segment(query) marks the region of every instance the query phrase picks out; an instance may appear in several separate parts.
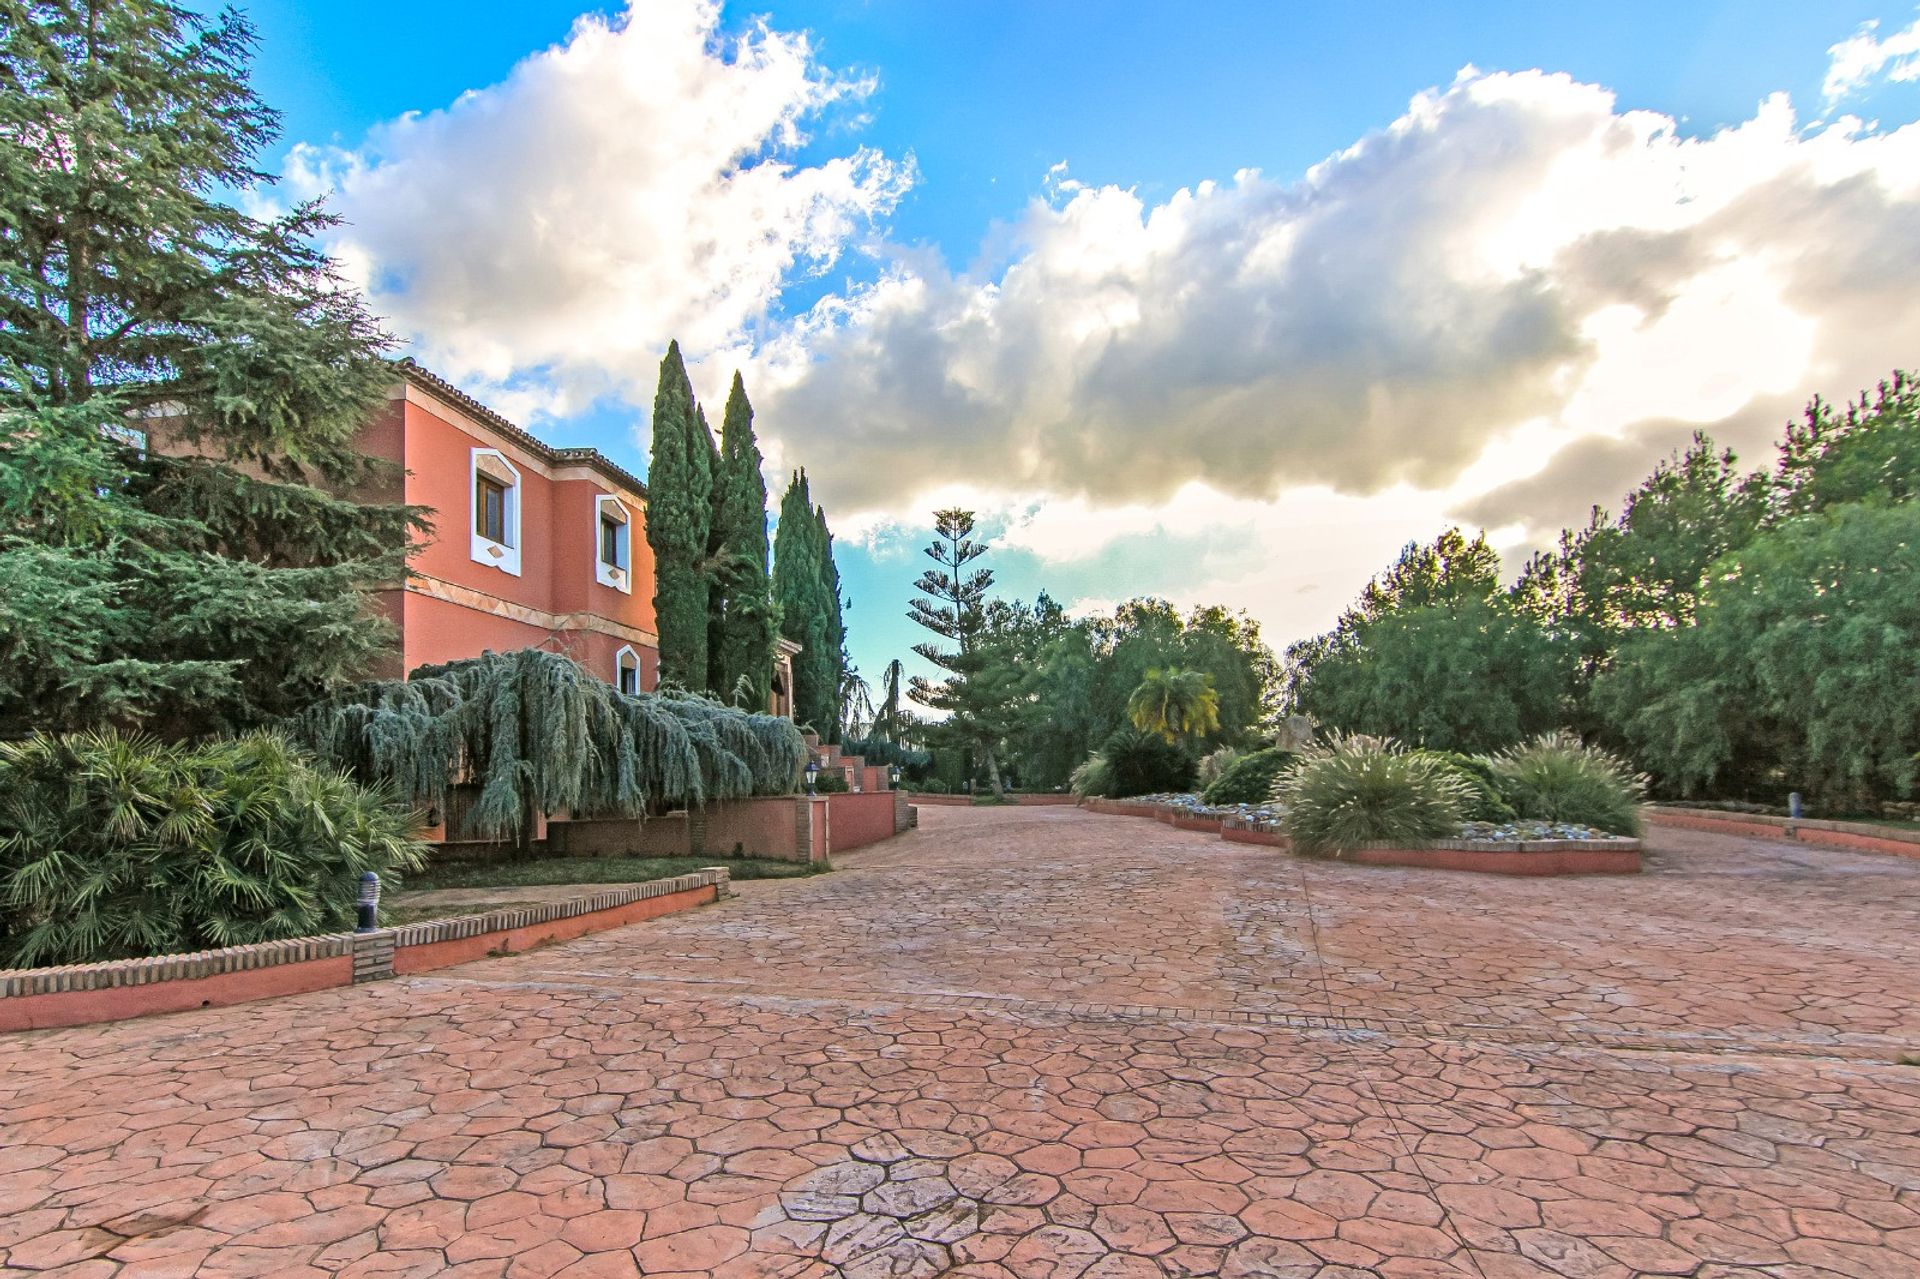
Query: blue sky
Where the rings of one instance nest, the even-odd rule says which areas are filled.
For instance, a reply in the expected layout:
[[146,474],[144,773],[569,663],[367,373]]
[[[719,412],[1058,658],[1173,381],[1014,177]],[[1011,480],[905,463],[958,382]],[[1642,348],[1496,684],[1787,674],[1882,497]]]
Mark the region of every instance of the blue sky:
[[[1811,390],[1842,394],[1920,342],[1914,311],[1895,312],[1868,286],[1827,289],[1791,272],[1823,221],[1752,213],[1794,182],[1825,218],[1859,218],[1858,237],[1898,245],[1914,195],[1895,172],[1913,153],[1912,6],[1868,3],[1350,4],[1099,4],[891,4],[830,0],[726,10],[701,33],[714,68],[746,60],[717,47],[765,22],[765,65],[696,120],[643,84],[701,72],[698,49],[668,57],[669,25],[588,56],[572,5],[253,1],[262,93],[283,112],[297,188],[328,190],[352,223],[340,247],[412,346],[448,374],[558,443],[590,443],[641,469],[651,354],[680,336],[713,388],[742,363],[778,458],[818,473],[842,546],[855,662],[871,674],[917,638],[902,617],[920,538],[912,513],[943,497],[978,504],[1014,543],[994,559],[1007,590],[1093,604],[1146,592],[1249,608],[1278,643],[1322,627],[1394,547],[1457,519],[1487,525],[1514,557],[1592,501],[1606,502],[1693,425],[1754,446]],[[629,137],[691,138],[761,109],[805,136],[791,146],[776,122],[691,176]],[[726,250],[786,217],[780,251],[726,262],[704,279],[656,225],[664,203]],[[1655,257],[1621,259],[1621,239],[1709,235],[1685,210],[1714,208],[1711,236],[1742,245],[1649,285]],[[1468,222],[1505,203],[1486,236],[1542,246],[1464,276],[1435,266]],[[1239,259],[1292,255],[1229,306],[1184,299],[1189,282],[1243,279]],[[613,163],[569,191],[528,157],[569,148]],[[1868,25],[1865,63],[1835,91],[1838,46]],[[588,283],[482,312],[544,274]],[[1647,193],[1588,226],[1585,210],[1644,180]],[[1405,307],[1347,307],[1355,291],[1403,290]],[[1455,81],[1469,64],[1484,73],[1547,71],[1565,79]],[[760,195],[741,197],[735,170],[766,161]],[[1604,170],[1636,146],[1663,168]],[[1694,372],[1672,367],[1675,343],[1701,345]],[[1086,329],[1099,342],[1051,350],[1055,334]],[[1863,123],[1820,144],[1826,123],[1849,113]],[[632,107],[610,121],[593,109],[625,92]],[[622,281],[599,292],[577,255]],[[600,10],[613,33],[638,24],[613,5]],[[1783,263],[1768,280],[1742,275],[1741,262]],[[1237,338],[1297,310],[1248,350]],[[1897,248],[1881,272],[1920,272]],[[1846,181],[1883,188],[1864,209]]]

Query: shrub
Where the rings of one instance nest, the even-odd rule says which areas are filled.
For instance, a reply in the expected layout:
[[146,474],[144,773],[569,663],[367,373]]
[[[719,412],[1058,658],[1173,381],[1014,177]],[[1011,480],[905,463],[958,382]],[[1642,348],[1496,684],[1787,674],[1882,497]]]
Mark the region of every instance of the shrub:
[[213,948],[344,930],[352,926],[360,875],[371,869],[392,887],[397,872],[414,869],[424,860],[414,818],[394,805],[386,789],[362,787],[340,772],[318,766],[278,736],[262,733],[192,747],[108,732],[0,743],[0,963],[23,966],[79,963]]
[[1599,748],[1585,745],[1572,732],[1560,731],[1542,735],[1493,757],[1491,768],[1503,797],[1521,817],[1591,826],[1618,835],[1638,835],[1641,830],[1640,806],[1644,800],[1647,780],[1620,757]]
[[1515,820],[1518,815],[1503,797],[1490,760],[1483,756],[1474,756],[1447,751],[1426,752],[1457,773],[1468,785],[1471,792],[1463,814],[1464,820],[1503,824]]
[[814,787],[815,792],[819,794],[846,793],[849,789],[844,771],[837,768],[826,768],[819,771]]
[[1185,792],[1192,788],[1198,766],[1189,751],[1155,733],[1122,728],[1106,739],[1101,749],[1111,780],[1110,797],[1124,798],[1143,794]]
[[1082,797],[1112,797],[1114,784],[1112,772],[1104,755],[1096,751],[1072,771],[1069,780],[1069,787],[1073,793]]
[[1270,797],[1275,778],[1296,759],[1295,753],[1276,748],[1268,748],[1241,756],[1204,790],[1202,799],[1208,805],[1253,804],[1264,802]]
[[1192,787],[1198,765],[1186,750],[1154,733],[1124,728],[1115,732],[1071,774],[1070,785],[1076,795],[1123,798],[1142,794],[1184,792]]
[[1312,748],[1276,779],[1272,796],[1288,809],[1282,823],[1295,848],[1303,852],[1343,852],[1370,842],[1412,847],[1457,833],[1470,791],[1458,773],[1428,753],[1407,751],[1392,739],[1353,735],[1336,737],[1325,746]]
[[1241,751],[1234,747],[1220,747],[1199,760],[1195,783],[1203,790],[1212,785],[1226,770],[1243,757]]

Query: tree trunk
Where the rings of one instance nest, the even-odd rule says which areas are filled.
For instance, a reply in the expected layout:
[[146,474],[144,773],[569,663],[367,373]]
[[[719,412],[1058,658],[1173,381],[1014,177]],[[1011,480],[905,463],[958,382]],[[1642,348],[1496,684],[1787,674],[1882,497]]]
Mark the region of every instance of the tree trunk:
[[990,785],[997,800],[1004,802],[1005,798],[1004,784],[999,770],[993,748],[987,747],[985,754],[985,761],[989,776]]

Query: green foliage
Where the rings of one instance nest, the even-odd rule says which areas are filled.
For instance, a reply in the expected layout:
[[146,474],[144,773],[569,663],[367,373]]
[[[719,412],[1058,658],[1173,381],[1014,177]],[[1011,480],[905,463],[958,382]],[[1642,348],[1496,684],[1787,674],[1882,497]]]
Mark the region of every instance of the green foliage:
[[1518,815],[1503,796],[1491,761],[1488,757],[1445,751],[1428,751],[1427,753],[1458,774],[1471,790],[1462,816],[1468,821],[1503,823],[1514,820]]
[[841,721],[841,698],[846,668],[837,571],[833,569],[831,540],[822,511],[813,504],[805,470],[795,472],[783,497],[775,534],[772,588],[782,636],[801,647],[793,662],[795,715],[801,722],[815,725],[826,741],[836,739]]
[[1297,758],[1294,753],[1276,748],[1267,748],[1243,755],[1230,763],[1202,792],[1202,801],[1210,805],[1247,804],[1263,803],[1271,797],[1274,780]]
[[1156,733],[1169,742],[1199,740],[1219,730],[1219,701],[1210,676],[1201,671],[1152,668],[1130,696],[1127,709],[1130,722],[1138,731]]
[[1899,372],[1841,410],[1817,398],[1785,432],[1772,473],[1744,474],[1733,455],[1699,435],[1627,494],[1617,517],[1596,508],[1585,528],[1563,532],[1556,550],[1533,557],[1510,591],[1499,591],[1491,553],[1451,532],[1430,550],[1411,548],[1329,632],[1289,649],[1288,704],[1335,728],[1393,733],[1435,749],[1485,752],[1568,723],[1589,739],[1627,748],[1654,773],[1662,795],[1779,801],[1798,789],[1829,811],[1865,810],[1910,793],[1920,778],[1920,657],[1916,657],[1916,512],[1920,493],[1920,383]]
[[646,533],[654,558],[656,627],[660,639],[660,678],[697,691],[709,687],[709,540],[713,516],[713,439],[697,406],[676,340],[661,361],[653,409]]
[[845,754],[862,758],[867,764],[901,768],[904,774],[918,776],[933,766],[932,752],[907,747],[881,737],[869,737],[842,742],[842,749]]
[[468,783],[480,787],[470,818],[475,835],[528,837],[536,814],[566,810],[576,816],[636,816],[673,804],[701,805],[711,800],[795,792],[807,752],[799,731],[784,717],[747,713],[689,693],[671,691],[625,696],[563,655],[531,649],[415,669],[409,680],[362,683],[316,704],[288,722],[290,731],[319,755],[424,806],[444,806],[451,786]]
[[1110,733],[1130,725],[1129,702],[1151,670],[1194,671],[1211,680],[1219,723],[1191,744],[1198,750],[1250,744],[1256,726],[1273,713],[1278,667],[1250,618],[1217,608],[1196,608],[1183,616],[1162,600],[1142,599],[1125,602],[1109,616],[1069,619],[1059,604],[1043,593],[1031,604],[988,600],[985,627],[992,643],[1021,674],[1021,694],[1005,745],[1008,762],[1025,784],[1042,788],[1056,786]]
[[1623,647],[1611,670],[1595,684],[1595,701],[1669,790],[1685,795],[1703,792],[1777,800],[1789,790],[1800,790],[1833,811],[1854,811],[1887,794],[1909,794],[1915,780],[1915,751],[1920,742],[1920,504],[1851,503],[1787,520],[1716,564],[1695,627],[1646,635]]
[[0,744],[0,964],[14,967],[65,964],[198,950],[339,931],[353,924],[359,877],[371,869],[391,888],[398,874],[420,865],[424,853],[412,817],[393,805],[386,790],[358,785],[342,773],[321,768],[277,736],[261,733],[189,747],[106,732],[43,736]]
[[1371,842],[1412,848],[1456,834],[1470,800],[1470,788],[1457,771],[1430,753],[1409,751],[1391,739],[1342,734],[1307,751],[1274,781],[1273,798],[1287,808],[1282,826],[1297,851],[1340,854]]
[[1773,504],[1777,519],[1820,513],[1838,506],[1859,503],[1880,506],[1905,504],[1920,496],[1920,379],[1897,370],[1889,380],[1881,382],[1871,402],[1864,394],[1842,412],[1816,396],[1800,423],[1789,426],[1778,452]]
[[753,413],[740,375],[736,373],[726,405],[719,449],[720,465],[713,478],[713,512],[709,543],[714,564],[709,607],[710,624],[709,643],[710,685],[721,697],[747,709],[763,710],[767,707],[778,622],[768,568],[767,495],[761,471],[762,459],[753,430]]
[[971,751],[983,759],[993,793],[1005,794],[998,753],[1019,723],[1019,703],[1024,679],[1010,647],[1000,642],[987,624],[992,570],[969,568],[989,551],[986,542],[974,539],[974,513],[950,508],[935,513],[935,540],[924,552],[934,564],[914,583],[919,595],[909,601],[908,617],[944,642],[918,643],[913,651],[946,673],[938,682],[917,676],[911,681],[910,696],[922,705],[946,713],[946,719],[928,728],[936,741]]
[[1490,768],[1503,797],[1521,818],[1585,825],[1619,835],[1637,835],[1641,829],[1640,809],[1647,782],[1624,760],[1600,748],[1583,744],[1576,735],[1556,730],[1493,756]]
[[[508,888],[562,884],[630,884],[683,876],[709,867],[723,859],[734,881],[807,877],[832,870],[829,862],[802,862],[706,854],[696,857],[575,857],[436,863],[407,879],[408,891],[429,891],[449,889]],[[472,913],[474,907],[458,907],[459,914]]]
[[821,770],[814,784],[814,792],[822,794],[847,793],[849,788],[844,772],[830,768]]
[[1114,774],[1102,752],[1095,751],[1071,772],[1069,779],[1069,788],[1074,794],[1084,798],[1101,797],[1113,797],[1116,793]]
[[1196,761],[1187,750],[1155,733],[1145,733],[1132,729],[1121,729],[1106,738],[1095,758],[1101,761],[1091,774],[1082,774],[1082,785],[1101,783],[1101,789],[1075,790],[1083,794],[1098,794],[1114,798],[1124,798],[1143,794],[1182,793],[1192,789],[1197,769]]
[[1225,771],[1241,758],[1243,753],[1236,747],[1220,747],[1200,759],[1197,766],[1196,783],[1203,791],[1219,778]]
[[1293,708],[1336,731],[1386,735],[1441,750],[1486,751],[1559,724],[1568,710],[1574,655],[1566,636],[1517,608],[1499,591],[1494,554],[1481,537],[1470,543],[1454,528],[1429,547],[1408,546],[1394,566],[1370,584],[1332,632],[1289,647],[1289,692]]
[[256,164],[276,138],[276,117],[250,90],[251,27],[232,9],[207,18],[173,5],[45,1],[8,8],[0,30],[0,532],[0,578],[15,584],[40,574],[75,590],[70,610],[44,585],[0,615],[0,651],[42,663],[0,675],[0,733],[119,724],[179,737],[262,724],[306,697],[355,677],[391,647],[392,630],[374,616],[369,593],[398,579],[424,511],[337,496],[398,473],[359,454],[353,441],[391,382],[383,335],[316,243],[332,220],[314,203],[265,219],[240,207],[270,179]]

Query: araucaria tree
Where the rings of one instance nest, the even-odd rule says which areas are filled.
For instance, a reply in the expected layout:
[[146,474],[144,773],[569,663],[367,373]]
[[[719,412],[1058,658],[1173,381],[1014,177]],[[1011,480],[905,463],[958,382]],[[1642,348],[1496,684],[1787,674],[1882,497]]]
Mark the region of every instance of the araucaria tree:
[[369,609],[371,589],[397,581],[419,510],[354,498],[398,477],[356,451],[354,438],[390,382],[382,334],[312,240],[331,220],[316,203],[257,218],[232,202],[272,180],[255,166],[279,124],[248,83],[252,30],[232,9],[207,19],[168,4],[45,0],[0,6],[0,573],[0,734],[118,724],[180,737],[260,724],[358,675],[391,644],[391,629]]
[[935,564],[914,583],[921,596],[909,601],[909,618],[945,641],[916,644],[913,651],[948,674],[938,682],[915,676],[910,685],[912,700],[948,715],[935,731],[936,737],[974,752],[982,760],[995,796],[1004,798],[1004,786],[998,763],[998,750],[1017,724],[1016,705],[1022,679],[1017,668],[991,639],[988,627],[988,592],[994,579],[990,569],[968,567],[988,553],[988,545],[974,539],[975,517],[971,511],[949,509],[935,512],[935,540],[924,552]]
[[709,545],[713,508],[713,440],[697,408],[677,340],[662,359],[653,410],[646,533],[655,561],[655,609],[662,679],[697,692],[709,687]]
[[709,606],[709,685],[722,700],[753,710],[765,710],[768,700],[778,616],[774,606],[768,566],[769,550],[762,459],[753,431],[753,411],[737,372],[726,405],[719,451],[720,466],[713,479],[713,513],[709,544],[714,565]]
[[839,732],[843,680],[846,668],[838,575],[832,563],[831,536],[822,510],[813,504],[805,471],[794,474],[783,497],[774,543],[773,593],[779,616],[780,634],[802,648],[795,660],[793,696],[796,718],[831,741]]

